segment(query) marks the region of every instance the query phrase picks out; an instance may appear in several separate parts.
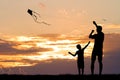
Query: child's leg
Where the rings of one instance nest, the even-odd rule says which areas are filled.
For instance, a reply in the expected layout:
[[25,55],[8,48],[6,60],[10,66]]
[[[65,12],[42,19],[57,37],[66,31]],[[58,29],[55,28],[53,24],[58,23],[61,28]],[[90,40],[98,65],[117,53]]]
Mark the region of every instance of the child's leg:
[[77,63],[78,70],[78,74],[81,75],[80,66],[80,65],[81,64]]
[[82,75],[84,75],[84,68],[82,68]]

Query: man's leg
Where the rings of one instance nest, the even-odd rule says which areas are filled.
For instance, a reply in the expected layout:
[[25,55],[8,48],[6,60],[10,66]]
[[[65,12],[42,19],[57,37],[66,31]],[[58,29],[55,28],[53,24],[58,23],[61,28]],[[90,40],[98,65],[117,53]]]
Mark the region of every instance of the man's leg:
[[82,75],[84,75],[84,68],[82,68]]
[[98,56],[99,68],[99,75],[103,74],[102,73],[103,66],[102,59],[102,55],[100,55]]
[[79,67],[78,68],[78,74],[81,75],[81,71]]
[[77,62],[78,72],[79,75],[81,75],[80,66],[79,62]]
[[91,73],[93,76],[94,72],[94,64],[96,59],[96,55],[92,54],[91,63]]

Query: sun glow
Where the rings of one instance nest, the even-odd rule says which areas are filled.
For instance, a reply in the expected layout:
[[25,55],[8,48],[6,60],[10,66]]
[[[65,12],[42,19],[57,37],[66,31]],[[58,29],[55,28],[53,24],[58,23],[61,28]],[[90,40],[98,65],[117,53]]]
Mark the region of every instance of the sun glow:
[[23,36],[19,36],[15,38],[11,38],[12,41],[22,41],[20,42],[25,41],[31,41],[33,39],[30,37]]

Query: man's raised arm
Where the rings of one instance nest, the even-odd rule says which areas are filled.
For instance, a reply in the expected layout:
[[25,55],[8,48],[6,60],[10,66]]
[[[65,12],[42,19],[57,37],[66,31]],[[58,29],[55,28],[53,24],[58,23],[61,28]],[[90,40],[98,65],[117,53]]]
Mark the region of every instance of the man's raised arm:
[[96,27],[97,29],[98,27],[98,26],[96,22],[94,20],[93,23]]

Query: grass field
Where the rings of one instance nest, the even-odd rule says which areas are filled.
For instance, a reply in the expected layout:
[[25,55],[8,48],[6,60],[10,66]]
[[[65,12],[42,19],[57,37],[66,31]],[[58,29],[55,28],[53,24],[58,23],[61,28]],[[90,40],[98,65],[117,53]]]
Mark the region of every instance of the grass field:
[[0,75],[0,80],[120,80],[120,74],[118,75],[113,75],[115,74],[111,75],[106,75],[108,74],[104,75],[100,75],[102,76],[97,75],[91,76],[93,75],[86,75],[82,76],[74,75]]

